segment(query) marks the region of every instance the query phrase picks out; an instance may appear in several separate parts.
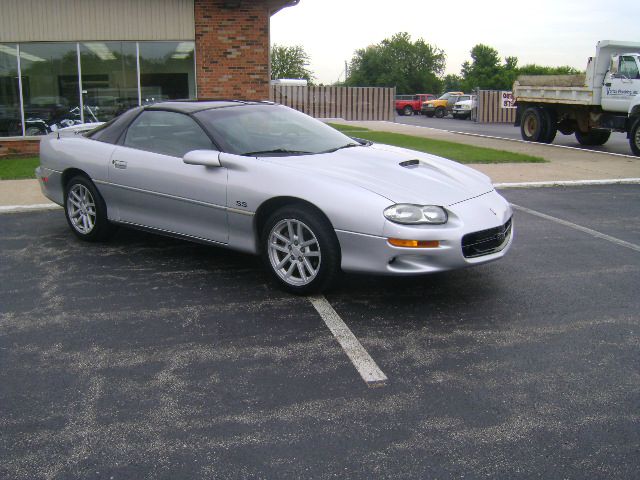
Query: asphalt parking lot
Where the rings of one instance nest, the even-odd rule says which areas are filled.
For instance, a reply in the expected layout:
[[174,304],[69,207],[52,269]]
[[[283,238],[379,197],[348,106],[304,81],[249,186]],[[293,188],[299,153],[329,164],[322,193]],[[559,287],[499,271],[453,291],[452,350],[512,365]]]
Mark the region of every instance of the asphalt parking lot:
[[548,215],[544,218],[522,209],[515,210],[515,241],[510,254],[501,261],[472,269],[415,278],[393,278],[350,275],[325,297],[388,378],[385,386],[369,389],[308,299],[284,294],[269,284],[258,258],[123,229],[107,245],[84,244],[71,235],[61,210],[0,215],[0,478],[22,479],[259,478],[577,478],[638,478],[640,456],[640,185],[503,190],[504,197],[520,207]]

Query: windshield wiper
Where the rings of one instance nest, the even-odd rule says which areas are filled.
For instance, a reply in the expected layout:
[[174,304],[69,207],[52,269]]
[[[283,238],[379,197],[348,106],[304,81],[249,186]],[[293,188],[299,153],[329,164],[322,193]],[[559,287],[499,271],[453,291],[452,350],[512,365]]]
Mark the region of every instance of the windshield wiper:
[[338,147],[331,149],[320,152],[322,153],[330,153],[343,149],[354,147],[362,146],[363,145],[358,143],[356,144],[349,144]]
[[241,154],[248,156],[264,155],[271,154],[291,154],[298,155],[307,154],[311,154],[314,152],[302,151],[289,150],[287,149],[280,148],[276,149],[260,151],[248,152]]

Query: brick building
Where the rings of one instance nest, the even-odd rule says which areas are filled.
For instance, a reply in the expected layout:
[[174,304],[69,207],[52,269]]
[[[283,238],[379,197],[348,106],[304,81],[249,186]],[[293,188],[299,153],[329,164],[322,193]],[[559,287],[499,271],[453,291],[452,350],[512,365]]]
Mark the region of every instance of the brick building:
[[31,0],[1,0],[0,5],[0,153],[33,149],[34,136],[45,134],[69,124],[85,121],[105,121],[133,106],[179,98],[230,98],[267,99],[269,94],[269,18],[283,8],[297,4],[300,0]]

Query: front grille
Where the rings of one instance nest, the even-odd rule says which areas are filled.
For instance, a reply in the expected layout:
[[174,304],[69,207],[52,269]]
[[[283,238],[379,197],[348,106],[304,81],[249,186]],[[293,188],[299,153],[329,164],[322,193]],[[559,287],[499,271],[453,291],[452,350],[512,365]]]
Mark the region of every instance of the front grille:
[[503,249],[507,244],[511,235],[512,225],[511,217],[506,223],[501,226],[481,231],[470,233],[463,236],[462,241],[462,250],[465,258],[472,258],[495,253]]

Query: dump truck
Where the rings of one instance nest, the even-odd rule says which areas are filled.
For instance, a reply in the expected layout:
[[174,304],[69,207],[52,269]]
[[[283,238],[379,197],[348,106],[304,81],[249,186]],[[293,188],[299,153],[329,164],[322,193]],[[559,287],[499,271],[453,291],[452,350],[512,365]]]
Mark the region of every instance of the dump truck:
[[522,138],[527,141],[550,143],[555,139],[557,132],[567,135],[574,134],[581,145],[603,145],[609,139],[611,132],[626,132],[633,154],[640,156],[640,42],[603,40],[597,43],[595,57],[589,57],[585,74],[577,75],[521,76],[513,84],[513,93],[517,109],[515,125],[520,127]]

